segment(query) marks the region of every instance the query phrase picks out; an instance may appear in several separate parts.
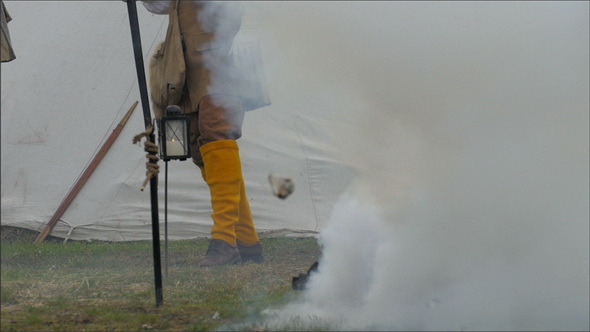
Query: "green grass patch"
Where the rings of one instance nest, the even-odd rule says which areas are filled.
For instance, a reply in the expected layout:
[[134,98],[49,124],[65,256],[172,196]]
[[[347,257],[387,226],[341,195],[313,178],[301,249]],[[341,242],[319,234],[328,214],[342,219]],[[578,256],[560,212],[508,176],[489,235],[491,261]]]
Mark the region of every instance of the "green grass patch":
[[320,250],[316,238],[264,238],[265,262],[259,264],[249,263],[203,269],[197,267],[197,263],[204,253],[208,243],[207,239],[170,241],[168,245],[167,277],[164,256],[162,262],[164,304],[157,308],[155,304],[154,275],[151,241],[117,243],[95,242],[65,242],[54,241],[35,244],[30,241],[1,241],[1,331],[79,331],[86,330],[139,331],[143,330],[196,331],[223,329],[239,324],[248,318],[257,317],[262,310],[295,299],[301,292],[291,291],[291,278],[307,270],[311,264],[319,258]]

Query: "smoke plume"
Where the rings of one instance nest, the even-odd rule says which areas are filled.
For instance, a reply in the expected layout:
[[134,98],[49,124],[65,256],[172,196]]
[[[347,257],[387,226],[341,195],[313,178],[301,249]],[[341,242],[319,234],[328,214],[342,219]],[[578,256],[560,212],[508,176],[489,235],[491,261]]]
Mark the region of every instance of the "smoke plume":
[[268,32],[273,66],[268,67],[270,80],[279,75],[295,100],[306,100],[317,94],[331,100],[336,109],[306,109],[335,117],[334,128],[322,128],[338,138],[346,162],[356,166],[360,176],[335,205],[329,225],[320,234],[323,253],[318,270],[300,300],[280,308],[268,308],[264,317],[267,327],[313,329],[324,325],[340,330],[589,330],[588,98],[588,2],[282,2],[259,6]]

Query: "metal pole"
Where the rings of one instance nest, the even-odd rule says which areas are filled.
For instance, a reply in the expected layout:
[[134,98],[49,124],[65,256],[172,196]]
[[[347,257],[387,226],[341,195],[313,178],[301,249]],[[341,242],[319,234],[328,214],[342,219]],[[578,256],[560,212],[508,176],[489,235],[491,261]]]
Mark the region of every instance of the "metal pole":
[[165,206],[164,210],[165,216],[164,224],[165,228],[165,255],[164,253],[165,259],[165,275],[167,279],[168,277],[168,162],[166,159],[165,164],[165,192],[164,196],[165,202]]
[[[151,118],[143,58],[142,51],[136,4],[136,0],[128,0],[127,3],[134,53],[140,93],[144,116],[144,123],[146,128],[151,125]],[[150,195],[152,223],[153,252],[154,264],[155,284],[156,306],[160,306],[163,302],[161,262],[159,224],[157,186],[159,177],[155,176],[150,179]],[[149,135],[150,142],[155,143],[155,135],[153,133]],[[157,163],[155,162],[150,159],[150,162]],[[150,153],[155,155],[155,153],[151,152]]]

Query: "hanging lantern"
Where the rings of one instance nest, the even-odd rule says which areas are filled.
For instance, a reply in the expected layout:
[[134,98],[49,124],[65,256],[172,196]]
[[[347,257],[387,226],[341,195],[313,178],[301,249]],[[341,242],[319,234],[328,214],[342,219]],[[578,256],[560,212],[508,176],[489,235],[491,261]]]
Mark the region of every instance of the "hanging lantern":
[[164,161],[175,160],[185,160],[190,157],[188,132],[189,124],[189,118],[181,114],[180,108],[176,105],[171,105],[167,107],[165,115],[160,120],[160,145],[161,157]]

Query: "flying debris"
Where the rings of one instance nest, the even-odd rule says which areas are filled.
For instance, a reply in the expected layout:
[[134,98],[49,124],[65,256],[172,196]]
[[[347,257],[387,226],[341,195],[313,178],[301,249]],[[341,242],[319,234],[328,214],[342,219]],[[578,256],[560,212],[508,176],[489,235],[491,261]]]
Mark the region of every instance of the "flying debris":
[[280,177],[274,176],[273,174],[269,174],[268,178],[273,194],[279,198],[286,199],[294,190],[294,182],[290,178]]

